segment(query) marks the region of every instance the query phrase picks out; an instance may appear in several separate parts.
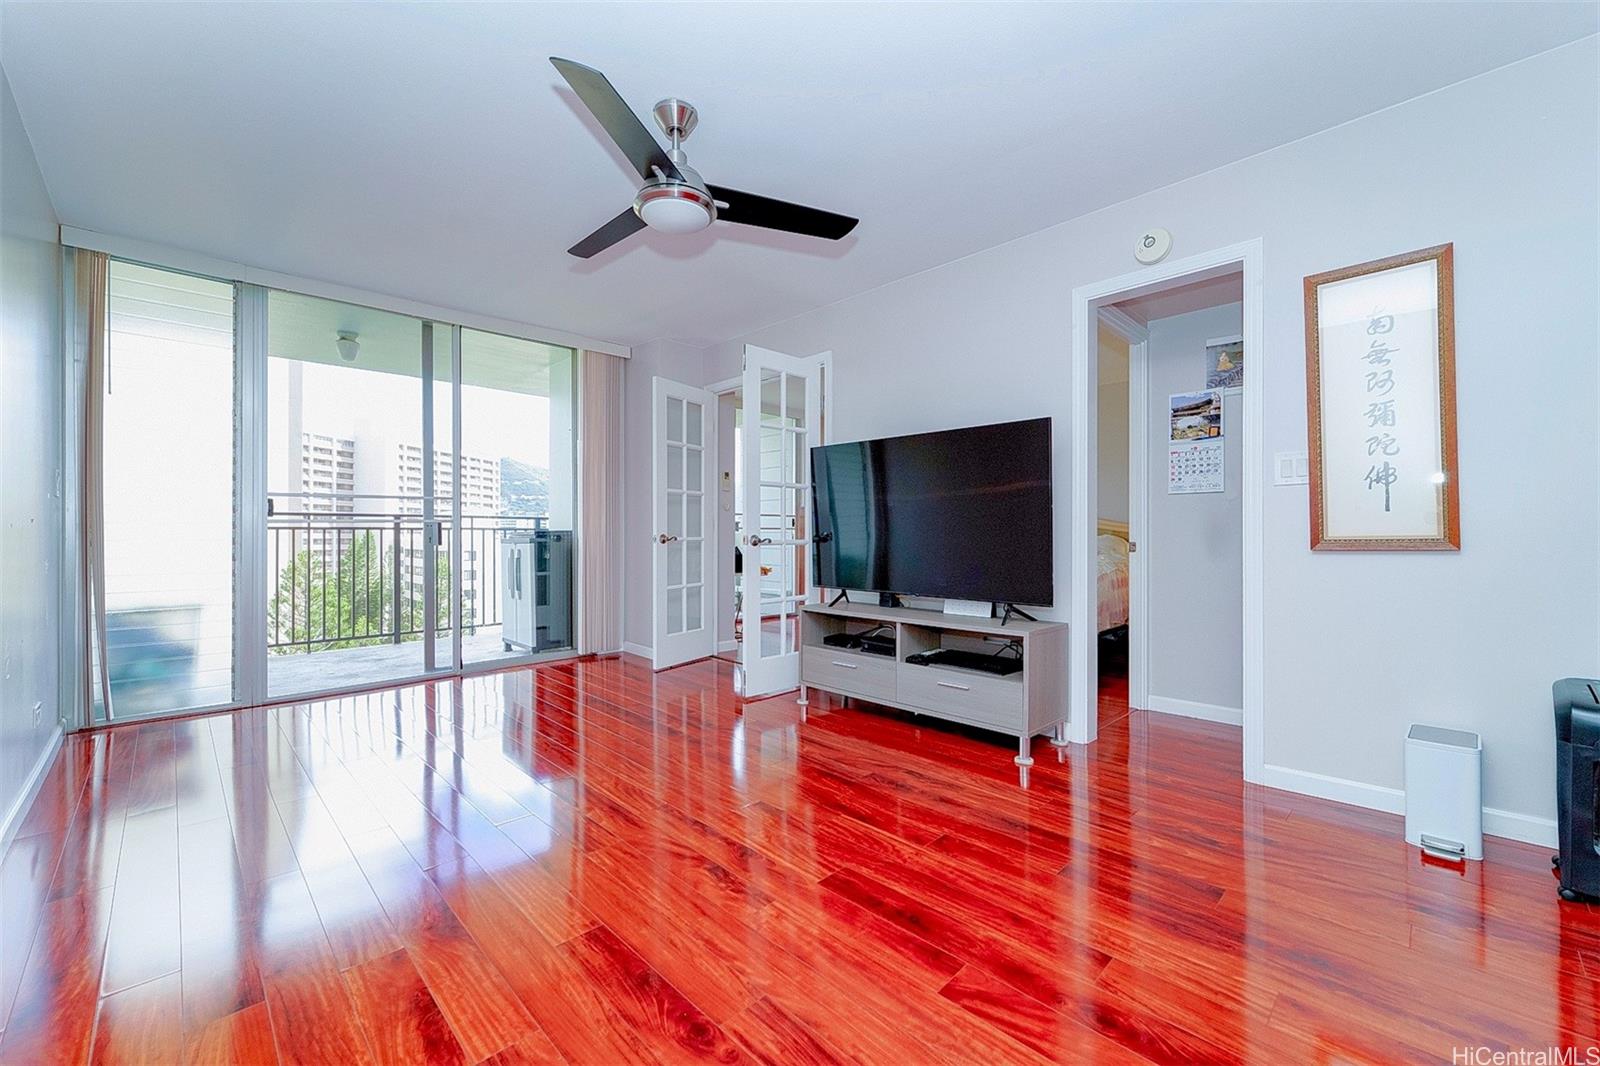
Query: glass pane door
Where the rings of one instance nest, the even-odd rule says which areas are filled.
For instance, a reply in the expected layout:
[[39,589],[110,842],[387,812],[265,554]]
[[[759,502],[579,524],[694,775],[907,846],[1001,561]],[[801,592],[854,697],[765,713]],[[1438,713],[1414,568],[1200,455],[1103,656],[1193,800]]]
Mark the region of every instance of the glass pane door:
[[[450,480],[449,430],[450,328],[410,317],[276,290],[268,295],[266,625],[267,693],[272,698],[370,685],[454,668],[450,649],[452,588],[449,546],[450,501],[435,490]],[[447,434],[443,446],[434,441],[440,424]]]
[[234,695],[233,628],[234,594],[234,293],[230,284],[114,260],[109,264],[107,356],[103,454],[107,617],[106,654],[112,705],[108,714],[95,689],[95,722],[181,712],[232,702]]
[[799,609],[811,594],[809,570],[810,447],[819,442],[820,370],[817,360],[802,360],[747,345],[743,394],[743,519],[744,539],[741,647],[744,693],[748,698],[799,686]]
[[574,641],[575,417],[575,350],[471,329],[461,330],[460,453],[460,497],[462,662],[467,665],[522,658],[571,649]]

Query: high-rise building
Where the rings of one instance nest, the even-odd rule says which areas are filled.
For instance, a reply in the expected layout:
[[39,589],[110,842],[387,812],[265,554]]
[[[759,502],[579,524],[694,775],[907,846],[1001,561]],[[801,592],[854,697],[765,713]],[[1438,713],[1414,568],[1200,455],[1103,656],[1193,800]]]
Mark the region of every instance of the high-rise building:
[[[300,510],[319,515],[346,515],[355,510],[355,462],[356,442],[353,438],[328,434],[301,432],[298,490],[305,494]],[[325,523],[313,520],[310,525],[308,546],[314,555],[342,547],[335,532]]]

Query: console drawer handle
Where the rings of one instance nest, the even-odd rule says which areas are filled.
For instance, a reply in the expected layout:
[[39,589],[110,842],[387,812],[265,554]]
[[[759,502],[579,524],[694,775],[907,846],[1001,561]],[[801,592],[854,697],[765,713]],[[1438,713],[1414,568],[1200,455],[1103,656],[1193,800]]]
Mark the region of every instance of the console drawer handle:
[[941,680],[936,682],[937,686],[964,691],[970,691],[970,686]]
[[833,660],[832,665],[843,668],[853,670],[858,668],[858,664],[854,664]]

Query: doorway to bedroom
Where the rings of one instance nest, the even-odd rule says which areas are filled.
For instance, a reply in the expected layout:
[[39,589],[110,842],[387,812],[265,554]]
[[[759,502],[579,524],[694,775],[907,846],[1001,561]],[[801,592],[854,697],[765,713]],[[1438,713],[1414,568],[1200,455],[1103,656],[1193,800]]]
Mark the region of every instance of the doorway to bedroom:
[[1237,267],[1227,271],[1174,279],[1166,286],[1101,305],[1096,312],[1095,552],[1097,703],[1102,723],[1136,708],[1239,725],[1243,721],[1244,659],[1243,586],[1243,379],[1248,358],[1243,345],[1243,274]]

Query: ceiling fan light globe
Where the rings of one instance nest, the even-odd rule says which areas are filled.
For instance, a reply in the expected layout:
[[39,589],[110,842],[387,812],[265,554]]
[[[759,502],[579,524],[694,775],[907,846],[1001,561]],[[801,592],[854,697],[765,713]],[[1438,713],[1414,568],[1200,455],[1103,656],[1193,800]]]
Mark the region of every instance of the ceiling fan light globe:
[[714,208],[708,196],[689,186],[658,186],[641,191],[634,208],[642,221],[651,228],[668,234],[688,234],[705,228],[714,220]]

